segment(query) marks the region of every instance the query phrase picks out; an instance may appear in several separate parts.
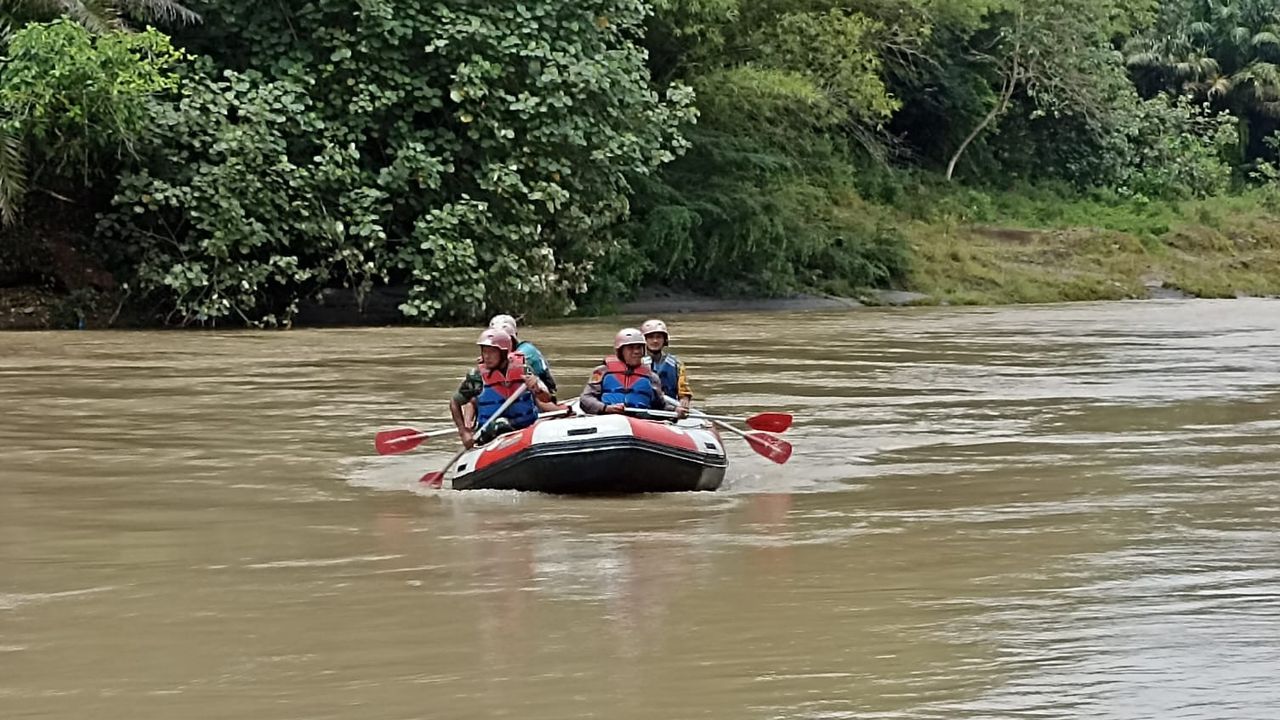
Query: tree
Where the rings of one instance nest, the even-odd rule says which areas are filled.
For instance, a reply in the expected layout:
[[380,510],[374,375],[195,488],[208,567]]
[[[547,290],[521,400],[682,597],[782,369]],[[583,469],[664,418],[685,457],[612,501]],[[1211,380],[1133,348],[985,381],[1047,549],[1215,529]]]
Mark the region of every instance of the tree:
[[176,85],[172,69],[181,57],[170,45],[167,37],[157,32],[92,34],[83,27],[63,18],[49,23],[32,23],[10,36],[4,65],[0,69],[0,217],[6,225],[17,221],[27,190],[29,173],[46,186],[65,179],[82,188],[115,169],[117,160],[131,149],[149,128],[149,97]]
[[1132,40],[1126,47],[1126,62],[1141,90],[1148,95],[1161,91],[1184,93],[1231,113],[1237,118],[1239,133],[1239,161],[1247,160],[1251,143],[1258,143],[1250,127],[1259,121],[1280,119],[1280,10],[1273,0],[1169,0],[1163,6],[1157,23],[1150,33]]
[[[0,7],[0,49],[7,50],[15,30],[29,23],[65,16],[78,23],[88,31],[97,34],[106,34],[131,29],[130,21],[155,22],[165,24],[197,22],[199,17],[184,5],[172,0],[13,0]],[[27,166],[28,139],[15,132],[24,121],[0,109],[0,227],[17,223],[28,187]],[[6,64],[0,64],[0,74],[5,72]],[[133,98],[124,98],[122,102],[129,103]],[[117,67],[108,72],[123,70]],[[56,153],[59,148],[48,148]],[[83,60],[86,54],[76,59]]]
[[650,7],[641,0],[529,0],[519,3],[476,3],[469,0],[319,0],[301,5],[244,0],[209,2],[206,23],[182,44],[207,54],[215,67],[206,82],[193,81],[168,132],[146,167],[126,178],[111,224],[113,234],[145,250],[141,266],[149,287],[167,293],[184,321],[216,321],[227,316],[251,323],[287,323],[298,300],[332,284],[350,286],[359,294],[378,282],[408,285],[403,314],[420,320],[471,319],[496,306],[523,306],[531,312],[560,313],[573,309],[574,297],[603,280],[600,267],[617,245],[609,230],[628,213],[631,184],[675,156],[684,146],[679,130],[690,116],[687,87],[653,88],[638,39]]
[[165,25],[197,22],[200,16],[176,0],[8,0],[0,10],[0,31],[8,32],[28,22],[45,21],[61,16],[66,16],[92,32],[100,34],[115,30],[128,30],[137,22],[155,23]]
[[1118,13],[1108,0],[1030,0],[1016,3],[993,16],[992,33],[978,44],[972,54],[991,69],[994,93],[989,110],[966,135],[948,161],[945,176],[950,180],[963,153],[978,136],[1007,111],[1016,93],[1023,93],[1048,113],[1063,107],[1075,108],[1087,115],[1105,104],[1095,78],[1101,66],[1111,61],[1108,43]]

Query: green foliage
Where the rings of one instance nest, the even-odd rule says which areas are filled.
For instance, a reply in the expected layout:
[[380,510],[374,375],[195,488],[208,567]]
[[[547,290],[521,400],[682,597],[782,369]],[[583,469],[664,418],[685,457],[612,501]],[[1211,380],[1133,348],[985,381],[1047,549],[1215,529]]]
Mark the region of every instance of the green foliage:
[[691,135],[692,150],[663,173],[660,181],[646,183],[636,197],[635,221],[628,226],[634,246],[650,263],[646,279],[683,284],[713,292],[777,294],[818,287],[846,292],[856,288],[887,285],[902,277],[907,263],[902,238],[886,228],[857,196],[852,187],[851,167],[844,158],[852,151],[845,145],[817,135],[794,134],[789,145],[771,144],[761,135],[713,132],[704,127]]
[[1244,163],[1267,152],[1260,140],[1266,133],[1251,138],[1251,126],[1261,123],[1273,127],[1280,116],[1280,8],[1271,0],[1224,0],[1218,3],[1199,0],[1164,0],[1158,20],[1149,33],[1132,38],[1126,45],[1127,63],[1140,89],[1146,94],[1164,91],[1189,94],[1220,109],[1231,112],[1239,122],[1239,148],[1236,161]]
[[73,178],[86,185],[110,173],[150,129],[149,98],[174,86],[176,79],[172,69],[181,57],[165,36],[155,31],[93,35],[81,26],[65,19],[29,25],[11,36],[6,60],[0,68],[0,210],[6,223],[12,223],[19,213],[28,182],[53,184]]
[[1088,115],[1067,110],[1055,116],[1021,106],[1002,123],[997,136],[986,150],[987,174],[1004,182],[986,181],[988,187],[1006,187],[1033,182],[1064,183],[1081,192],[1104,187],[1120,196],[1173,199],[1208,196],[1229,191],[1232,179],[1231,161],[1237,141],[1235,118],[1184,97],[1158,96],[1142,101],[1128,84],[1116,84],[1105,104]]
[[[672,159],[684,146],[677,127],[691,118],[689,89],[674,85],[662,98],[650,87],[643,51],[636,43],[648,6],[636,0],[475,5],[466,1],[383,3],[324,0],[297,10],[245,0],[211,2],[210,23],[194,38],[218,63],[259,68],[260,73],[227,76],[232,96],[228,107],[210,106],[209,96],[230,92],[224,87],[196,89],[173,112],[168,144],[156,154],[186,158],[130,179],[114,226],[145,249],[148,284],[171,290],[184,317],[200,321],[232,316],[251,322],[286,322],[297,300],[320,284],[344,283],[367,287],[373,277],[411,286],[404,314],[424,320],[479,317],[495,306],[564,313],[597,279],[596,264],[615,248],[607,229],[625,216],[631,180]],[[214,119],[180,119],[189,114],[211,114]],[[256,119],[242,130],[240,116]]]
[[[841,292],[903,283],[922,256],[912,222],[956,229],[967,223],[1095,224],[1160,249],[1177,199],[1221,196],[1232,182],[1229,155],[1245,152],[1254,182],[1274,187],[1280,176],[1265,138],[1280,126],[1280,10],[1264,0],[634,0],[475,2],[464,0],[314,0],[304,3],[206,0],[204,24],[172,0],[23,1],[0,9],[0,29],[65,14],[69,20],[19,31],[0,75],[0,214],[13,219],[29,184],[41,190],[115,192],[114,208],[99,225],[113,264],[182,322],[288,324],[301,300],[325,287],[350,286],[361,296],[380,283],[408,288],[403,314],[421,321],[468,320],[508,306],[536,315],[605,307],[643,283],[681,284],[721,293]],[[174,79],[178,55],[161,34],[115,32],[139,19],[179,21],[174,42],[195,57]],[[927,264],[946,257],[986,278],[976,255],[940,242],[923,256]],[[1102,286],[1069,277],[1054,285],[1073,298]],[[1017,297],[1041,298],[1029,283]]]
[[790,70],[810,79],[832,105],[843,110],[844,120],[865,125],[875,125],[886,120],[900,107],[900,103],[889,95],[880,74],[879,36],[884,29],[881,23],[862,14],[841,9],[832,9],[825,12],[785,12],[758,30],[754,43],[763,61],[785,70]]
[[1137,104],[1116,127],[1110,144],[1112,168],[1106,183],[1122,196],[1167,198],[1172,199],[1212,196],[1226,192],[1230,187],[1232,172],[1229,160],[1238,142],[1236,122],[1228,113],[1212,111],[1208,106],[1195,104],[1185,97],[1174,99],[1158,96]]
[[288,323],[299,297],[336,278],[367,289],[378,269],[386,264],[386,235],[377,221],[388,200],[384,192],[361,186],[357,151],[323,139],[334,133],[314,115],[311,100],[302,87],[285,82],[264,82],[259,75],[229,72],[215,82],[195,74],[184,81],[177,100],[158,106],[156,120],[164,134],[157,153],[146,167],[124,176],[115,201],[118,211],[103,220],[102,231],[132,250],[142,288],[167,292],[184,321],[213,322],[229,316],[254,324]]
[[[879,151],[879,130],[899,106],[882,80],[882,52],[888,37],[886,25],[844,3],[783,1],[747,3],[673,1],[660,3],[656,26],[649,38],[661,67],[694,87],[698,99],[699,127],[689,134],[692,148],[654,180],[643,183],[633,201],[635,219],[625,227],[634,248],[646,259],[644,279],[733,293],[783,293],[803,288],[840,289],[886,284],[901,276],[906,263],[903,240],[851,207],[861,207],[852,188],[853,158],[867,159],[867,150]],[[670,50],[673,44],[686,43],[680,52]]]

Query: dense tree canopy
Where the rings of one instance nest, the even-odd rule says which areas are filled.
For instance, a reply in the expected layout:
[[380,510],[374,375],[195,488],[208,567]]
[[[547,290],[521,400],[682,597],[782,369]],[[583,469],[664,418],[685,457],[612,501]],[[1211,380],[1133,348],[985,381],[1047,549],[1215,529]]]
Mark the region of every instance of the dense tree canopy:
[[897,282],[911,262],[900,232],[879,208],[910,202],[935,179],[997,187],[1030,182],[1144,198],[1203,196],[1255,176],[1241,170],[1270,162],[1280,98],[1280,14],[1262,0],[620,0],[477,2],[466,0],[316,0],[267,4],[248,0],[71,2],[27,1],[6,6],[0,76],[0,217],[18,237],[32,210],[45,219],[69,202],[98,216],[95,227],[79,227],[84,249],[175,322],[288,323],[302,301],[325,288],[348,287],[361,297],[379,284],[404,288],[403,315],[422,321],[473,318],[503,306],[552,315],[618,299],[642,283],[661,282],[723,292],[847,291]]

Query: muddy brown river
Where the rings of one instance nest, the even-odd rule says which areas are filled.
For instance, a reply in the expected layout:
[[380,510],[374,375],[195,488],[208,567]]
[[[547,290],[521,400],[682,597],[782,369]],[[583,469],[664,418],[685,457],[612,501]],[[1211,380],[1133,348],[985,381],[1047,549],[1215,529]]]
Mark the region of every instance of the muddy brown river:
[[[45,333],[0,335],[0,718],[372,720],[427,718],[611,719],[1076,718],[1280,718],[1280,302],[1246,300],[667,317],[705,408],[734,415],[773,408],[796,413],[793,460],[775,467],[732,438],[726,486],[714,493],[606,498],[421,490],[414,481],[457,449],[450,437],[401,456],[375,457],[370,439],[379,426],[446,419],[446,399],[474,356],[475,329],[358,329],[220,333]],[[524,334],[544,349],[569,396],[607,349],[618,319],[529,327]]]

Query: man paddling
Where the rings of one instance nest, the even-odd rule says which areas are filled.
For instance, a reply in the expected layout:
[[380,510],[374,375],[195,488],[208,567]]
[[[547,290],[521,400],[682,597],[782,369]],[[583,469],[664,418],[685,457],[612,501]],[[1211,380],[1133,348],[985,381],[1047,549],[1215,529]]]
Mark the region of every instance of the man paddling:
[[[522,355],[512,351],[512,338],[501,330],[486,329],[477,340],[481,355],[476,367],[470,370],[450,401],[450,412],[463,445],[467,448],[487,442],[498,435],[531,426],[538,418],[538,407],[535,401],[550,402],[551,396],[544,384],[527,369]],[[476,437],[475,428],[483,426],[497,410],[522,384],[530,390],[513,403],[504,414],[486,427],[482,435]],[[474,422],[464,416],[463,407],[473,404],[475,413]]]
[[661,319],[652,319],[645,322],[640,328],[644,336],[647,352],[645,360],[660,379],[663,391],[666,396],[678,398],[682,417],[688,413],[693,397],[688,381],[684,363],[668,350],[670,340],[667,325]]
[[511,337],[515,345],[513,350],[523,355],[528,369],[543,382],[551,396],[551,402],[555,402],[557,387],[555,379],[551,372],[550,365],[538,348],[532,342],[519,339],[517,323],[513,315],[499,314],[490,319],[489,328],[505,332]]
[[624,328],[616,334],[614,342],[615,354],[594,370],[579,399],[579,409],[588,414],[614,414],[625,413],[627,408],[652,409],[674,409],[680,412],[679,406],[667,404],[663,396],[661,379],[648,367],[644,365],[645,341],[643,334],[636,328]]

